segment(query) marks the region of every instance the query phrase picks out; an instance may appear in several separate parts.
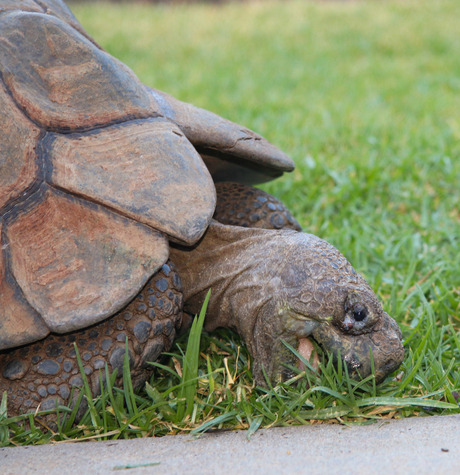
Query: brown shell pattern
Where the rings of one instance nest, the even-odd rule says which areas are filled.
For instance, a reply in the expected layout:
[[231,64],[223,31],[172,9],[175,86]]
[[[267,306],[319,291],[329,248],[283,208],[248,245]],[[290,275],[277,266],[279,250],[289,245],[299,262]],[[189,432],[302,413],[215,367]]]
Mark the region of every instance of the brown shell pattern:
[[102,50],[86,32],[62,0],[0,0],[0,350],[28,343],[44,337],[50,331],[67,332],[93,324],[111,315],[124,305],[168,258],[168,240],[190,245],[200,239],[210,222],[216,203],[214,181],[235,181],[252,184],[269,180],[295,168],[292,160],[262,137],[239,125],[143,85],[129,68]]
[[195,242],[204,232],[215,208],[215,192],[212,179],[197,152],[177,126],[163,115],[154,98],[127,67],[100,49],[86,34],[62,1],[0,0],[0,244],[0,349],[18,346],[43,338],[51,331],[62,333],[91,325],[115,313],[134,297],[147,280],[168,259],[168,238],[187,244]]

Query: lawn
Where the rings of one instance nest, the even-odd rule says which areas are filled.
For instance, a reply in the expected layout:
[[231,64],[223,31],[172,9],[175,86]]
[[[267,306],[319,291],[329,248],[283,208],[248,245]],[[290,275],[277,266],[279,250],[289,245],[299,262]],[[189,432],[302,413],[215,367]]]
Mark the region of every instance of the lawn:
[[[359,383],[349,380],[342,367],[335,369],[325,356],[320,374],[303,374],[271,390],[253,387],[248,354],[236,335],[224,331],[202,336],[200,353],[196,333],[188,351],[200,357],[197,371],[184,370],[185,337],[157,371],[146,390],[134,396],[127,385],[126,393],[111,388],[95,401],[78,427],[71,428],[71,417],[58,432],[48,430],[29,416],[30,428],[21,428],[16,420],[0,418],[0,444],[39,443],[85,437],[120,438],[225,428],[249,428],[250,433],[261,427],[319,422],[368,423],[383,419],[423,415],[460,413],[453,392],[460,390],[460,69],[459,2],[455,0],[374,2],[309,2],[305,1],[232,3],[221,5],[72,4],[72,9],[85,28],[102,46],[133,69],[143,82],[258,131],[294,158],[296,171],[262,187],[283,200],[306,230],[325,239],[341,250],[381,298],[386,311],[397,320],[403,331],[406,357],[399,371],[377,387],[371,378]],[[180,375],[199,383],[192,393],[180,386]]]

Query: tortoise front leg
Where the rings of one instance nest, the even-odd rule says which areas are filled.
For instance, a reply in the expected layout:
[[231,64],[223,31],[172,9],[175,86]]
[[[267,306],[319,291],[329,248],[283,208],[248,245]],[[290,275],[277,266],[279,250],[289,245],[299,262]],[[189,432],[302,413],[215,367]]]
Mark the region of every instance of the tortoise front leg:
[[[100,376],[104,374],[106,362],[111,371],[117,370],[117,384],[122,383],[122,371],[125,352],[125,340],[127,339],[132,380],[135,387],[141,386],[151,375],[153,368],[148,362],[155,361],[162,352],[170,349],[182,320],[183,293],[181,281],[173,265],[169,261],[150,280],[134,300],[122,310],[108,319],[89,328],[62,335],[52,334],[40,341],[14,350],[6,350],[0,353],[0,395],[6,391],[8,412],[9,416],[35,411],[37,407],[42,410],[52,409],[59,405],[73,405],[78,395],[78,391],[74,391],[73,400],[70,400],[72,389],[81,387],[83,383],[78,365],[74,343],[76,344],[94,397],[100,393]],[[47,420],[52,423],[54,416],[48,416]],[[79,416],[83,415],[81,410]]]
[[215,212],[213,218],[217,221],[223,224],[253,228],[276,229],[292,229],[297,231],[301,231],[301,227],[283,203],[278,199],[262,190],[244,184],[229,182],[216,183],[217,202]]

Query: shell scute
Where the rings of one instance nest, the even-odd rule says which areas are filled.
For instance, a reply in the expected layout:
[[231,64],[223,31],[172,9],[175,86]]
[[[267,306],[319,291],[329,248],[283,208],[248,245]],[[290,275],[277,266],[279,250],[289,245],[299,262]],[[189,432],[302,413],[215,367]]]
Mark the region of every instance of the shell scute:
[[6,219],[4,235],[11,264],[11,273],[29,303],[41,315],[50,331],[61,333],[92,325],[116,312],[134,296],[150,276],[167,260],[169,249],[167,240],[159,233],[146,226],[111,212],[98,205],[91,204],[44,186],[31,198],[34,202],[20,214],[10,216]]
[[0,26],[2,33],[0,40],[0,67],[4,81],[19,106],[32,121],[49,130],[66,131],[88,129],[132,118],[140,118],[155,115],[155,102],[131,70],[98,48],[68,24],[51,15],[25,12],[11,12],[0,17]]
[[[18,286],[8,273],[6,261],[6,250],[7,246],[0,241],[1,245],[0,250],[0,349],[15,347],[20,345],[38,340],[44,337],[49,333],[49,329],[39,315],[26,301]],[[2,224],[0,221],[0,237],[2,234]]]
[[11,98],[0,81],[0,194],[0,211],[7,203],[12,201],[23,193],[36,179],[38,168],[36,160],[35,148],[41,131],[31,123],[15,106]]
[[0,0],[0,12],[4,11],[15,10],[22,10],[34,12],[43,12],[43,9],[33,0]]
[[50,165],[51,171],[48,181],[53,185],[109,207],[127,216],[163,232],[175,240],[190,244],[196,242],[206,230],[215,208],[215,191],[212,179],[197,152],[176,126],[167,120],[160,118],[134,121],[101,129],[89,133],[60,135],[56,134],[49,148]]
[[163,115],[178,125],[200,154],[215,181],[235,181],[251,184],[267,181],[294,169],[294,163],[290,157],[255,132],[223,118],[211,112],[181,101],[161,91],[150,89],[150,93],[154,99]]
[[78,31],[94,43],[94,41],[83,28],[75,17],[71,11],[63,1],[59,0],[46,0],[46,4],[43,4],[44,12],[55,16],[59,18],[74,27]]

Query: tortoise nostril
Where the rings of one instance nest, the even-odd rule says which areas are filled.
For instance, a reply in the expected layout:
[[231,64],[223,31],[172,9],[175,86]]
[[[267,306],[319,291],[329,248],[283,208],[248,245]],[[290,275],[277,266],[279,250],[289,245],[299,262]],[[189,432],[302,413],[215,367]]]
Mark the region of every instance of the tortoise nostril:
[[346,364],[351,374],[355,372],[362,366],[362,364],[359,359],[355,354],[351,354],[353,355],[347,355],[344,357],[344,361]]

